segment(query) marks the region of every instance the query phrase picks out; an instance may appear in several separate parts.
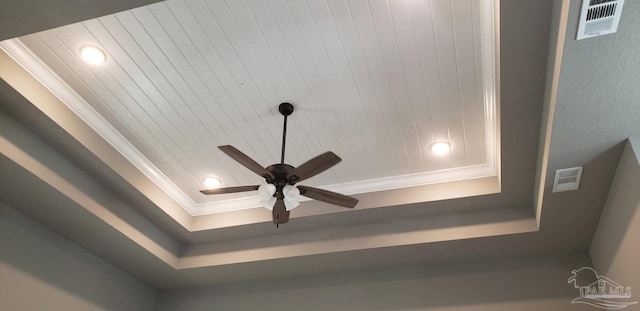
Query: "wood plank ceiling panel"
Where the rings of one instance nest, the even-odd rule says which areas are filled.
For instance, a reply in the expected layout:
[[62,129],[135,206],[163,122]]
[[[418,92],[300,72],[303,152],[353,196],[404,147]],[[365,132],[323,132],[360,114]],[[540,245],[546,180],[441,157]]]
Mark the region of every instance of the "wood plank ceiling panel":
[[[321,149],[333,144],[331,138],[327,135],[318,135],[318,133],[326,133],[328,128],[325,116],[321,115],[311,116],[305,108],[312,109],[318,109],[317,97],[324,97],[309,86],[318,82],[311,82],[317,74],[300,39],[295,25],[286,8],[271,8],[277,2],[255,2],[249,4],[250,11],[247,15],[265,40],[267,47],[263,52],[271,54],[262,56],[262,60],[270,56],[277,64],[276,72],[270,72],[271,75],[280,75],[286,82],[280,92],[292,97],[295,102],[299,102],[298,98],[305,98],[306,105],[300,104],[300,109],[296,113],[296,117],[291,118],[291,128],[300,133],[305,137],[302,147],[306,147],[306,158],[287,158],[288,162],[298,165],[325,150]],[[330,175],[323,174],[313,181],[320,182],[327,176],[335,175],[335,172],[326,172]],[[290,148],[296,149],[296,145],[290,145]]]
[[[446,141],[450,141],[449,130],[445,110],[445,103],[442,84],[440,77],[440,68],[437,50],[435,28],[432,21],[433,12],[429,1],[416,1],[409,4],[412,12],[411,19],[412,20],[420,66],[419,66],[422,85],[416,85],[424,92],[426,100],[424,104],[428,111],[430,117],[426,120],[431,126],[433,140],[425,145],[430,146],[433,142]],[[430,152],[425,152],[426,161],[433,170],[448,168],[453,166],[451,157],[442,157],[434,155]]]
[[[417,140],[416,147],[420,157],[421,163],[420,169],[424,171],[438,169],[433,165],[435,161],[430,161],[428,157],[430,153],[429,148],[434,141],[434,136],[433,117],[429,109],[426,98],[421,68],[422,66],[416,40],[415,22],[412,17],[413,13],[413,2],[407,1],[391,1],[387,3],[390,17],[394,24],[392,36],[395,36],[395,40],[397,44],[397,48],[394,52],[401,65],[406,90],[402,90],[406,94],[407,108],[411,113],[407,117],[412,118]],[[416,119],[413,115],[418,115],[423,116],[420,120]]]
[[[326,114],[331,113],[340,126],[333,127],[334,131],[339,127],[342,131],[342,137],[346,142],[346,148],[342,147],[342,151],[353,156],[360,150],[364,149],[366,145],[364,138],[363,130],[371,127],[368,123],[377,121],[373,119],[364,119],[362,113],[367,106],[363,104],[363,96],[357,92],[357,83],[362,82],[355,77],[337,26],[328,3],[320,1],[309,1],[307,4],[314,23],[318,30],[320,38],[315,49],[321,49],[326,53],[327,61],[323,73],[324,86],[328,95],[326,99],[327,103],[331,105],[332,111],[328,108],[320,109],[317,113]],[[361,179],[366,168],[363,162],[358,161],[356,165],[344,166],[348,175]],[[377,141],[368,145],[380,150],[391,150]]]
[[472,0],[452,1],[451,6],[452,15],[456,62],[456,66],[458,77],[462,122],[463,120],[464,141],[466,165],[478,164],[476,159],[480,159],[480,143],[477,138],[479,127],[477,115],[478,115],[476,102],[477,98],[476,91],[476,72],[474,55],[475,49],[473,37],[473,25]]
[[[135,38],[144,37],[145,29],[128,14],[122,14],[128,17],[117,16],[101,18],[100,22],[117,38],[121,46],[127,46],[127,53],[135,62],[151,81],[156,88],[156,93],[163,95],[152,102],[167,116],[167,120],[178,132],[191,134],[182,138],[201,156],[192,162],[194,174],[191,182],[199,183],[204,174],[214,171],[225,180],[245,183],[250,182],[249,174],[230,174],[228,167],[232,162],[219,162],[226,159],[220,155],[213,144],[226,136],[224,130],[212,116],[214,112],[211,105],[202,104],[195,92],[184,80],[174,78],[180,74],[151,37],[139,41],[141,46],[137,47]],[[142,72],[135,72],[135,66],[127,66],[127,71],[134,71],[131,75],[142,76]],[[222,165],[211,166],[212,158],[214,163],[221,163]],[[211,144],[203,144],[202,140],[211,142]],[[153,93],[152,89],[149,94]]]
[[[402,62],[401,55],[395,30],[395,22],[392,18],[388,1],[382,0],[375,0],[368,3],[368,10],[370,14],[367,18],[371,23],[373,27],[363,29],[360,33],[371,33],[376,36],[370,39],[377,41],[378,50],[380,55],[382,72],[376,76],[384,81],[384,83],[387,87],[386,92],[390,94],[391,101],[393,104],[390,108],[397,114],[405,147],[406,157],[409,159],[408,168],[410,172],[422,170],[424,161],[422,156],[420,139],[417,132],[416,119],[409,97],[405,74]],[[363,2],[364,7],[356,11],[358,12],[367,12],[366,7],[367,3]]]
[[[312,179],[306,184],[318,186],[337,184],[480,164],[486,161],[486,124],[482,77],[479,4],[472,0],[445,1],[334,0],[317,1],[257,0],[232,1],[218,0],[171,0],[24,37],[21,41],[41,59],[195,202],[219,201],[247,196],[243,194],[203,197],[197,192],[204,176],[220,176],[226,186],[257,184],[262,180],[217,150],[218,145],[231,144],[266,166],[279,161],[282,119],[276,106],[285,100],[294,103],[297,110],[290,119],[286,162],[296,166],[328,149],[335,152],[345,160],[335,168]],[[108,62],[101,66],[90,66],[80,62],[77,52],[83,44],[94,44],[107,50]],[[451,141],[451,155],[443,157],[433,155],[428,148],[437,141]]]
[[454,37],[454,33],[452,25],[453,21],[450,2],[442,1],[431,1],[432,15],[432,19],[436,36],[436,45],[440,77],[443,95],[443,103],[445,107],[445,112],[444,117],[446,118],[449,135],[449,139],[452,143],[450,156],[451,155],[453,166],[462,166],[466,163],[464,145],[464,133],[461,113],[461,106],[459,90],[459,85],[457,73],[457,64]]
[[[106,66],[124,90],[131,98],[124,101],[126,107],[132,107],[128,111],[135,118],[142,118],[144,125],[163,141],[168,141],[172,145],[167,146],[167,153],[173,155],[179,162],[170,162],[170,165],[176,164],[175,171],[179,172],[183,170],[191,174],[182,173],[184,182],[192,184],[198,183],[200,178],[193,174],[199,163],[205,164],[209,163],[206,156],[210,151],[196,139],[198,132],[193,130],[185,119],[186,112],[191,105],[186,105],[182,110],[174,108],[170,101],[166,99],[155,85],[150,80],[151,75],[144,71],[140,70],[140,60],[131,58],[133,54],[123,49],[109,30],[104,27],[102,18],[71,26],[69,28],[80,36],[94,35],[104,48],[110,51],[110,55],[119,66]],[[159,55],[165,51],[156,50],[159,57],[151,59],[162,59]]]
[[[108,105],[98,107],[110,109],[127,124],[129,124],[132,131],[143,137],[140,141],[145,141],[147,146],[153,150],[159,150],[158,154],[164,154],[164,161],[170,161],[179,158],[173,158],[171,151],[180,152],[182,149],[178,147],[174,140],[167,139],[161,135],[154,135],[154,133],[163,133],[154,120],[145,113],[143,109],[137,104],[133,98],[124,88],[121,80],[116,79],[111,73],[105,70],[95,70],[92,72],[84,72],[82,78],[91,81],[87,76],[95,74],[97,80],[93,81],[92,87],[98,87],[103,84],[104,89],[99,89],[102,98],[108,100]],[[76,57],[74,51],[77,49],[74,43],[79,41],[77,37],[73,35],[69,28],[64,27],[51,32],[45,32],[37,35],[44,44],[44,48],[51,48],[62,61],[67,64],[73,64],[72,58]],[[83,36],[81,38],[82,42],[92,42],[96,40],[89,41],[86,34],[82,35],[78,29],[76,33]],[[189,174],[189,170],[185,169],[181,174]],[[186,154],[178,154],[178,156],[183,158],[187,156]],[[63,71],[59,68],[53,68],[58,72]],[[74,84],[75,89],[79,89],[78,84]],[[111,66],[111,72],[117,66]],[[125,129],[121,129],[122,132],[126,133]],[[97,109],[103,111],[106,109]]]
[[[345,100],[345,105],[359,104],[364,115],[370,112],[368,107],[377,106],[380,110],[386,128],[389,132],[392,151],[398,168],[397,173],[404,173],[409,172],[409,160],[407,156],[405,143],[401,131],[400,123],[393,108],[387,104],[393,102],[385,88],[386,82],[382,79],[383,75],[382,63],[378,53],[379,49],[375,40],[363,40],[370,32],[358,33],[357,24],[353,19],[351,8],[343,1],[329,1],[330,18],[336,26],[340,44],[346,56],[346,65],[354,79],[354,88],[347,91],[357,97]],[[365,118],[359,114],[354,121],[358,131],[358,144],[353,147],[357,154],[368,155],[364,158],[370,158],[378,152],[367,148],[379,149],[382,143],[380,138],[372,142],[365,139],[367,133],[363,134],[361,130],[366,129],[368,125]],[[365,167],[360,170],[365,171],[371,166],[363,161],[358,161]],[[373,123],[371,127],[382,127],[381,123]]]
[[[226,100],[229,104],[229,94],[219,83],[206,61],[195,48],[187,35],[182,31],[181,27],[173,22],[170,15],[165,10],[153,8],[161,8],[165,6],[156,6],[147,11],[136,12],[135,16],[141,23],[156,45],[161,47],[160,51],[166,55],[168,46],[171,54],[167,56],[167,65],[176,70],[171,72],[171,79],[181,84],[178,89],[189,89],[191,94],[189,100],[183,103],[174,102],[176,112],[186,108],[192,108],[198,117],[191,120],[197,129],[192,131],[197,140],[193,143],[202,146],[206,146],[211,154],[201,161],[214,164],[218,161],[225,161],[227,167],[232,167],[232,171],[239,170],[238,165],[219,152],[215,147],[220,144],[225,144],[225,138],[222,133],[232,134],[236,137],[226,139],[233,139],[237,140],[246,147],[246,137],[253,137],[258,133],[255,128],[246,127],[241,130],[237,124],[233,124],[229,121],[237,117],[239,121],[251,115],[251,110],[241,110],[233,105],[223,104]],[[204,168],[199,173],[198,183],[208,174],[219,174],[219,170]],[[243,172],[245,179],[243,183],[255,183],[260,180],[249,172]],[[257,148],[265,146],[258,141]],[[259,149],[262,155],[267,149]],[[219,175],[226,182],[223,176]],[[243,95],[240,91],[239,96]]]
[[[287,6],[297,31],[297,35],[302,42],[303,48],[308,56],[308,60],[314,71],[310,97],[315,105],[314,110],[323,117],[329,135],[322,135],[329,138],[339,154],[353,155],[351,145],[347,138],[347,132],[355,133],[357,130],[352,113],[342,110],[344,99],[342,88],[336,76],[328,50],[333,50],[337,48],[334,42],[322,40],[320,26],[312,14],[311,9],[305,1],[288,1]],[[329,171],[341,182],[350,180],[349,176],[356,175],[355,170],[348,168]],[[274,11],[278,7],[270,9]]]
[[[226,35],[238,45],[243,47],[241,58],[245,67],[250,71],[250,77],[241,85],[256,85],[262,97],[252,102],[257,111],[262,112],[271,111],[275,117],[269,119],[268,129],[273,133],[274,139],[270,147],[273,154],[265,164],[271,164],[280,158],[279,150],[281,135],[282,120],[279,116],[275,103],[285,100],[291,101],[293,97],[287,87],[288,84],[273,56],[247,6],[240,2],[229,2],[228,6],[232,19],[250,21],[248,22],[228,25],[230,18],[226,18],[225,28],[240,27],[233,31],[234,36]],[[308,147],[309,141],[303,137],[299,131],[290,131],[288,135],[287,161],[307,159],[313,156]],[[211,23],[212,18],[202,18],[201,24]],[[246,37],[254,39],[246,41]]]

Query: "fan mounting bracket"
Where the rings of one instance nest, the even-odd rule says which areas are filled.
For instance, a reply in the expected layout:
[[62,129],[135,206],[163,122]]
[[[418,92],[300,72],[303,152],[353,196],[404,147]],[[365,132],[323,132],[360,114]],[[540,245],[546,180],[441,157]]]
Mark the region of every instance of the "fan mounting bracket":
[[294,110],[294,108],[292,104],[285,102],[284,102],[280,104],[278,108],[279,112],[284,116],[288,116],[292,114]]

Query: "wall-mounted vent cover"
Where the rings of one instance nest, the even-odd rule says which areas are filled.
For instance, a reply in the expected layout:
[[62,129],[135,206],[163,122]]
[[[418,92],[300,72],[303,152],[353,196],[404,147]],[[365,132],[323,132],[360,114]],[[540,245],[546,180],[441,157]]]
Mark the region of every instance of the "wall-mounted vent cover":
[[621,14],[624,0],[583,0],[582,8],[577,36],[577,40],[608,34],[616,32]]
[[553,192],[559,192],[575,190],[579,188],[580,181],[583,167],[573,167],[575,168],[570,168],[558,170],[555,173],[553,188]]

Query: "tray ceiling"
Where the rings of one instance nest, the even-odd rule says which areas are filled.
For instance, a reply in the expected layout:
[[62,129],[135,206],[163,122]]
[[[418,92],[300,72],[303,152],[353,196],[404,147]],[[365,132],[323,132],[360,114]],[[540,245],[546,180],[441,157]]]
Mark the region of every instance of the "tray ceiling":
[[[279,102],[292,102],[297,109],[289,120],[286,162],[295,166],[325,151],[332,150],[344,160],[338,166],[310,180],[307,184],[350,194],[365,193],[442,182],[497,175],[498,126],[497,122],[495,13],[492,1],[343,1],[167,1],[3,42],[1,47],[39,79],[100,134],[193,215],[256,207],[258,199],[251,195],[202,196],[199,191],[206,176],[220,176],[225,186],[256,184],[262,179],[234,162],[215,147],[230,143],[266,166],[279,160],[282,118],[276,110]],[[107,62],[96,66],[83,63],[78,54],[79,48],[89,43],[106,50]],[[429,146],[438,141],[449,141],[452,147],[448,156],[433,156]]]

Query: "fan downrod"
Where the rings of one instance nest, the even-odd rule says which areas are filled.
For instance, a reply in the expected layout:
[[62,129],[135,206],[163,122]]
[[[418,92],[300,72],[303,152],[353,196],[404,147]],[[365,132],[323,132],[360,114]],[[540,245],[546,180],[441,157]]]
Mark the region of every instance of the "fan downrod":
[[294,108],[292,104],[285,102],[284,102],[279,105],[278,109],[280,113],[284,116],[283,131],[282,142],[281,155],[281,159],[280,164],[284,164],[286,142],[287,120],[288,116],[292,114],[294,110]]

